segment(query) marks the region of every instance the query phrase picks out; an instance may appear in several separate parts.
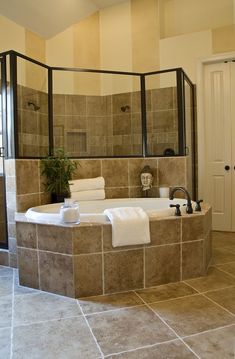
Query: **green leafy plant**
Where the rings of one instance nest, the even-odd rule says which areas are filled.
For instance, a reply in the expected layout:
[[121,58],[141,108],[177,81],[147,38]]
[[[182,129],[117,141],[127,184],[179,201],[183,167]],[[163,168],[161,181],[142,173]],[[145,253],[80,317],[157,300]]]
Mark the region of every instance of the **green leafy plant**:
[[68,158],[63,149],[60,148],[55,150],[53,155],[45,158],[41,160],[41,165],[42,169],[41,173],[46,177],[46,183],[44,183],[45,189],[46,192],[50,192],[52,195],[57,196],[70,197],[70,193],[69,182],[72,178],[72,174],[76,171],[77,167],[77,163]]

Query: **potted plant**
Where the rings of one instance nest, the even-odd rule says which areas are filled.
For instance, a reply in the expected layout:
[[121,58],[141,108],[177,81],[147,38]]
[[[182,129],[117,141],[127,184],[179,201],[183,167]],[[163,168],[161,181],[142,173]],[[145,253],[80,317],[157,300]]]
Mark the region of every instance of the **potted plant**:
[[53,155],[45,158],[41,160],[42,172],[41,172],[46,178],[46,183],[44,183],[45,191],[51,193],[51,199],[52,203],[55,203],[64,201],[64,198],[67,198],[71,196],[69,185],[69,180],[71,180],[73,174],[77,168],[77,163],[69,159],[62,148],[60,148],[55,150]]

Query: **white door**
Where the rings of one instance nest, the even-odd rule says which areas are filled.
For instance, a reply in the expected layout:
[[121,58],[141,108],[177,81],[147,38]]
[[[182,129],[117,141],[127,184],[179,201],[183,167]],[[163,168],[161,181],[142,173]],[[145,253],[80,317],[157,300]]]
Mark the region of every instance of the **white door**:
[[232,164],[232,155],[235,145],[233,139],[233,128],[232,124],[233,102],[231,99],[232,88],[235,84],[235,80],[231,81],[235,68],[233,62],[221,63],[209,64],[204,67],[204,98],[205,120],[206,178],[206,187],[204,193],[205,201],[212,205],[212,225],[214,230],[233,231],[232,220],[232,197],[234,193],[232,182],[234,175],[235,160]]

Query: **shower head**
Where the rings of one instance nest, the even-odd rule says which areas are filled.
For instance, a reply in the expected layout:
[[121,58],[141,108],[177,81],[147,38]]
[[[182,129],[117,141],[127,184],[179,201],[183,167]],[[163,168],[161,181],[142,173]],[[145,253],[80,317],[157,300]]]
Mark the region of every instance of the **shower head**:
[[27,104],[28,106],[33,108],[34,111],[38,111],[40,108],[41,107],[32,102],[28,101]]
[[123,106],[120,108],[122,112],[125,112],[130,110],[130,106],[128,105],[124,105],[126,106]]

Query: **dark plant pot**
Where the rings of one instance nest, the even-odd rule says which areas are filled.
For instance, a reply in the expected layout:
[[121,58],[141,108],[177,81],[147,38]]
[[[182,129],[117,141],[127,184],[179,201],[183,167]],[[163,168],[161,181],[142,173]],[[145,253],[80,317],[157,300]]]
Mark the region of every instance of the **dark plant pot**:
[[61,194],[51,193],[51,203],[59,203],[64,202],[64,198],[68,198],[69,197],[67,193],[63,194]]

